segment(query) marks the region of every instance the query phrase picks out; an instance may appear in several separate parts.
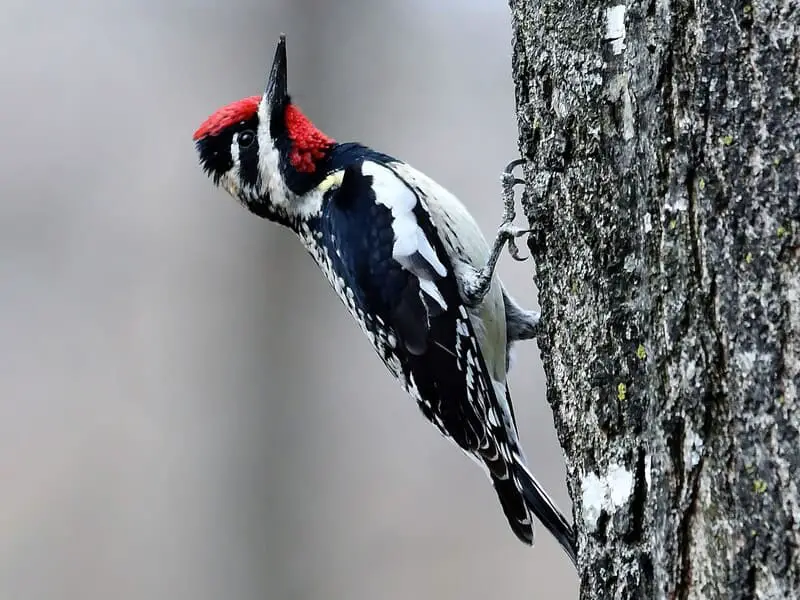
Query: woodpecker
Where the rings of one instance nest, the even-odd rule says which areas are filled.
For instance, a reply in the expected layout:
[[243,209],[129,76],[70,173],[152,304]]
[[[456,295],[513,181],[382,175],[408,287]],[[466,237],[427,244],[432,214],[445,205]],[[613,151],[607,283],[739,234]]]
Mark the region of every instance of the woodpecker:
[[521,183],[511,172],[522,161],[514,161],[503,174],[504,220],[491,249],[472,216],[454,195],[407,163],[358,143],[339,143],[316,128],[291,99],[287,87],[286,40],[281,34],[264,93],[239,100],[217,110],[200,125],[193,137],[204,173],[252,213],[294,231],[389,370],[416,403],[424,416],[488,473],[513,533],[525,544],[534,544],[532,513],[549,529],[575,565],[577,550],[573,528],[528,469],[520,441],[506,378],[511,347],[515,341],[535,338],[539,329],[539,313],[522,309],[508,293],[493,270],[506,243],[519,259],[514,239],[528,232],[514,227],[514,185]]

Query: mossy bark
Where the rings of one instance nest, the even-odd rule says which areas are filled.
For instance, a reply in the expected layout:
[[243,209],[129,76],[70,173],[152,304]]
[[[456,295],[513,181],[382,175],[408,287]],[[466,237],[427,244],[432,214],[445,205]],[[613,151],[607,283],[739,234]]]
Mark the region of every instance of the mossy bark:
[[515,82],[522,157],[527,158],[525,212],[533,230],[529,241],[544,320],[540,344],[556,426],[567,458],[568,481],[580,543],[581,598],[689,598],[800,598],[800,178],[800,1],[660,0],[629,4],[512,0]]

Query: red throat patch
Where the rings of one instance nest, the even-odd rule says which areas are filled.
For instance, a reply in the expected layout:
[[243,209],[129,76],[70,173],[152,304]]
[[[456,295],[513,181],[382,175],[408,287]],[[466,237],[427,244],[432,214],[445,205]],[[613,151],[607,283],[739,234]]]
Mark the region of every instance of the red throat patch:
[[193,136],[194,141],[210,135],[216,135],[228,127],[241,121],[245,121],[253,117],[256,113],[262,96],[252,96],[229,104],[219,109],[206,119],[195,132]]
[[334,144],[335,140],[325,134],[315,127],[311,121],[303,114],[297,106],[289,104],[285,111],[285,119],[288,135],[292,143],[289,157],[292,165],[297,171],[305,173],[313,173],[316,169],[316,162],[325,157],[325,151]]

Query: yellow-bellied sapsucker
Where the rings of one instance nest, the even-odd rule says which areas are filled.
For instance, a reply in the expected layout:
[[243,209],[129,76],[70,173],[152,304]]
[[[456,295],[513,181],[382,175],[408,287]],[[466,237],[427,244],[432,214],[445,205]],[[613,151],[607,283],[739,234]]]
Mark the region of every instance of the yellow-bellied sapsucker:
[[292,102],[288,93],[285,38],[281,35],[264,95],[246,98],[217,110],[195,131],[194,138],[202,166],[208,175],[253,213],[294,230],[371,343],[383,362],[417,403],[423,415],[488,473],[513,532],[527,545],[533,542],[532,512],[558,540],[573,562],[577,561],[574,530],[528,470],[520,443],[506,380],[511,343],[536,336],[539,314],[519,308],[493,272],[502,248],[508,242],[515,254],[514,238],[524,232],[511,226],[514,213],[513,185],[517,182],[508,168],[504,175],[506,218],[491,249],[473,218],[455,196],[410,165],[357,143],[338,143],[317,129]]

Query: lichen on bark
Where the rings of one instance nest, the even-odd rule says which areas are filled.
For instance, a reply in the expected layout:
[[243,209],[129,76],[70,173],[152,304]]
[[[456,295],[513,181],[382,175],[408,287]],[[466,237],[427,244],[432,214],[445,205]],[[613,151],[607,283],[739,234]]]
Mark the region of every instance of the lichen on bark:
[[567,458],[568,483],[579,530],[582,598],[800,598],[800,404],[800,2],[787,0],[765,3],[655,0],[629,4],[512,0],[515,81],[521,153],[527,159],[525,212],[533,231],[529,240],[544,323],[540,344],[556,426]]

